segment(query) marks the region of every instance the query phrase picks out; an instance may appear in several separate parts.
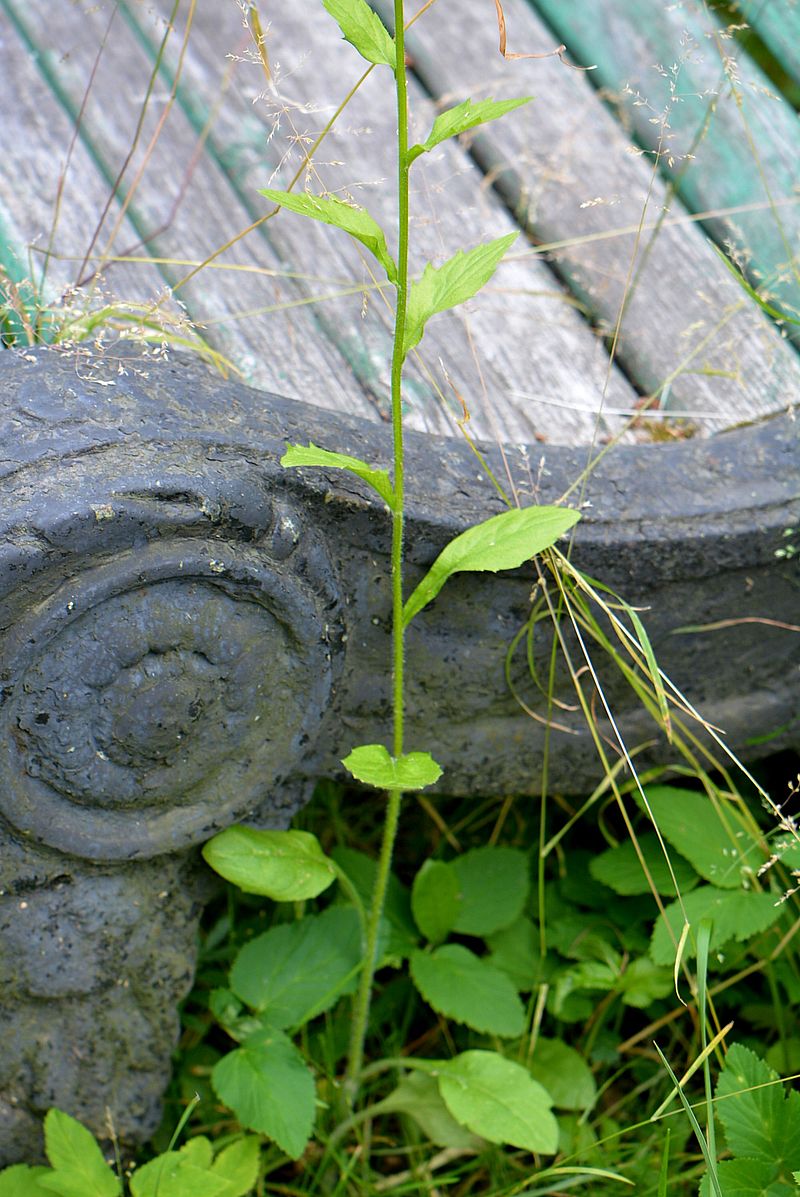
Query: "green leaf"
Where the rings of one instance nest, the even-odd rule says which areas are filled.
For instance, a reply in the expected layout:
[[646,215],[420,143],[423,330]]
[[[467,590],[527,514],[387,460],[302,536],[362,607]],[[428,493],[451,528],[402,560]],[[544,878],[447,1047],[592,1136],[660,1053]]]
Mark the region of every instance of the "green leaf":
[[40,1185],[65,1197],[119,1197],[120,1181],[105,1161],[100,1147],[91,1132],[78,1121],[62,1111],[51,1109],[47,1114],[44,1122],[46,1154],[54,1172],[36,1179]]
[[316,897],[331,885],[336,876],[333,864],[324,854],[315,835],[297,830],[273,831],[234,826],[221,832],[203,846],[202,853],[208,864],[225,879],[234,883],[245,892],[266,896],[276,901],[299,901]]
[[[732,1159],[717,1164],[717,1174],[723,1197],[795,1197],[795,1189],[789,1184],[776,1180],[779,1171],[776,1166],[765,1161],[756,1159]],[[700,1185],[700,1197],[713,1197],[715,1192],[706,1173]]]
[[763,852],[737,818],[731,804],[720,799],[718,804],[725,817],[725,823],[706,794],[668,786],[647,786],[645,792],[656,823],[665,839],[692,864],[701,877],[721,888],[740,888],[744,876],[753,876],[764,860]]
[[523,1067],[492,1052],[480,1051],[467,1051],[440,1066],[439,1083],[441,1093],[453,1117],[476,1134],[495,1143],[506,1144],[542,1154],[555,1154],[558,1144],[558,1126],[550,1108],[552,1104],[549,1094]]
[[226,1187],[223,1191],[223,1197],[244,1197],[251,1192],[258,1178],[260,1157],[260,1143],[258,1138],[248,1135],[225,1147],[215,1158],[211,1170],[214,1175],[225,1182]]
[[211,1168],[213,1157],[213,1148],[209,1139],[204,1136],[195,1136],[178,1149],[180,1156],[186,1159],[196,1167],[207,1170]]
[[466,252],[460,251],[438,268],[429,263],[420,278],[410,285],[407,304],[403,350],[404,356],[419,343],[424,333],[426,323],[433,315],[461,304],[471,298],[489,281],[503,256],[519,235],[515,232],[478,246]]
[[39,1182],[43,1177],[52,1175],[51,1169],[43,1166],[31,1166],[24,1164],[19,1164],[0,1170],[0,1197],[50,1197],[53,1189],[43,1188]]
[[412,752],[395,759],[381,743],[357,747],[341,762],[357,780],[383,790],[408,791],[419,791],[433,784],[442,776],[442,770],[428,753]]
[[[589,864],[589,869],[593,877],[621,896],[634,896],[650,892],[650,887],[632,842],[628,840],[594,857]],[[662,895],[675,896],[675,886],[657,836],[653,833],[646,833],[638,837],[639,844],[657,892]],[[669,856],[680,892],[684,893],[696,886],[698,879],[696,873],[683,857],[674,852]]]
[[472,128],[494,120],[530,102],[534,97],[528,96],[502,101],[488,99],[475,102],[470,99],[446,110],[436,117],[430,133],[425,142],[410,149],[408,157],[412,160],[425,151],[429,151],[439,144]]
[[436,1079],[427,1073],[411,1072],[403,1077],[397,1087],[380,1104],[380,1111],[403,1113],[415,1120],[430,1141],[438,1146],[463,1150],[478,1149],[482,1141],[467,1130],[452,1117],[440,1093]]
[[415,950],[410,959],[411,974],[415,985],[423,997],[438,1013],[481,1032],[506,1037],[515,1037],[524,1033],[525,1011],[513,985],[507,976],[459,944],[447,944],[430,953]]
[[360,459],[322,449],[310,442],[307,447],[296,445],[287,445],[287,449],[280,461],[281,466],[287,468],[313,466],[348,470],[372,487],[386,503],[391,510],[396,509],[396,496],[388,473],[384,470],[376,469]]
[[[389,927],[389,934],[386,946],[386,955],[400,959],[406,958],[418,942],[417,931],[412,917],[409,892],[394,874],[390,874],[387,887],[384,915]],[[357,890],[365,908],[369,908],[374,890],[377,867],[376,862],[365,854],[349,848],[339,846],[333,849],[332,855],[337,864],[344,870]]]
[[444,939],[455,924],[461,905],[461,887],[457,873],[452,866],[442,861],[427,860],[414,878],[411,900],[413,913],[417,926],[429,942],[436,944]]
[[347,203],[334,197],[322,197],[267,188],[259,189],[259,193],[280,206],[298,214],[341,229],[360,242],[373,254],[383,267],[390,282],[395,282],[397,277],[396,266],[388,250],[385,235],[381,228],[365,209]]
[[553,544],[579,520],[579,513],[564,507],[540,506],[508,510],[468,529],[454,538],[442,551],[404,605],[403,622],[406,627],[417,613],[435,598],[448,579],[457,572],[496,572],[517,567]]
[[777,1073],[753,1052],[741,1045],[735,1044],[729,1048],[715,1091],[717,1114],[724,1126],[728,1145],[734,1154],[760,1160],[777,1165],[777,1171],[786,1172],[800,1168],[800,1092],[795,1091],[785,1095]]
[[549,1039],[541,1037],[537,1039],[533,1057],[530,1062],[530,1074],[542,1084],[549,1094],[554,1105],[561,1109],[581,1111],[590,1109],[594,1104],[597,1092],[597,1086],[591,1070],[580,1053],[560,1039]]
[[538,939],[538,931],[531,919],[523,916],[509,926],[487,937],[487,942],[491,953],[487,960],[509,976],[519,991],[530,992],[543,978],[545,962],[540,953]]
[[[773,894],[763,892],[722,890],[712,886],[704,886],[684,896],[683,903],[690,925],[696,931],[703,918],[710,918],[713,923],[710,947],[711,952],[710,965],[714,965],[721,950],[730,939],[742,942],[765,930],[781,918],[784,909],[776,901]],[[675,945],[680,939],[684,923],[683,912],[677,900],[666,908],[666,917],[674,935],[674,942],[662,917],[656,923],[650,944],[650,954],[655,963],[670,966],[674,963]],[[685,947],[686,957],[694,954],[690,938]]]
[[671,969],[659,966],[644,956],[631,961],[618,977],[615,988],[622,997],[623,1004],[645,1010],[654,1001],[668,997],[673,992],[674,982]]
[[529,887],[529,865],[527,856],[521,851],[508,847],[484,847],[471,850],[455,858],[451,864],[460,884],[462,905],[452,929],[460,933],[484,937],[512,924],[521,914],[528,897]]
[[357,912],[351,907],[334,906],[317,915],[308,915],[294,923],[277,925],[248,943],[239,952],[230,973],[230,985],[235,994],[254,1009],[265,1013],[269,1025],[276,1028],[297,1027],[332,1006],[344,992],[351,990],[361,963],[361,932]]
[[212,1084],[219,1099],[234,1112],[241,1125],[269,1136],[290,1157],[296,1159],[302,1154],[311,1135],[315,1116],[315,1087],[313,1078],[298,1051],[286,1036],[277,1031],[269,1038],[256,1043],[248,1042],[222,1058],[213,1069]]
[[130,1184],[132,1197],[188,1197],[227,1197],[225,1181],[213,1176],[207,1169],[197,1166],[184,1152],[169,1152],[161,1155],[136,1170],[133,1174]]
[[337,23],[345,39],[352,44],[367,61],[377,65],[386,65],[395,70],[397,58],[396,44],[379,18],[364,0],[322,0],[324,7]]

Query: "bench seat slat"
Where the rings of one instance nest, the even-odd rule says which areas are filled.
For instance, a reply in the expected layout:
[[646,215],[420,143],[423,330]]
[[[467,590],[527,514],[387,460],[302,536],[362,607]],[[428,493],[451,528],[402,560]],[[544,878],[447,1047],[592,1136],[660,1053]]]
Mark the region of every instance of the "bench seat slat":
[[[625,290],[626,276],[643,208],[647,205],[641,248],[623,321],[618,356],[643,393],[652,393],[669,380],[668,409],[712,413],[718,418],[705,424],[709,430],[782,408],[800,389],[800,362],[772,324],[746,296],[681,205],[654,174],[650,159],[632,154],[630,141],[591,87],[589,73],[569,69],[557,59],[504,62],[497,50],[497,27],[484,0],[458,0],[459,36],[454,36],[452,6],[436,4],[407,34],[415,67],[431,91],[448,105],[471,93],[504,97],[534,92],[533,104],[483,128],[473,141],[474,152],[517,210],[521,207],[537,240],[547,243],[568,242],[549,256],[606,326],[613,328]],[[522,0],[504,2],[511,50],[541,52],[556,44],[552,34]],[[576,57],[593,54],[595,21],[579,6],[586,32]],[[379,11],[388,18],[388,0],[377,0]],[[666,212],[662,228],[654,227]]]
[[536,6],[578,60],[590,55],[597,66],[592,82],[610,88],[642,144],[656,151],[662,134],[662,114],[668,117],[660,165],[675,180],[679,193],[693,212],[701,213],[753,204],[755,210],[741,210],[725,217],[705,221],[719,245],[730,241],[741,254],[751,277],[766,286],[791,315],[800,316],[798,253],[800,246],[800,210],[797,193],[797,164],[800,159],[800,124],[794,111],[776,93],[763,73],[710,16],[701,15],[699,6],[684,4],[649,4],[645,20],[639,0],[594,0],[591,22],[587,22],[584,0],[536,0]]

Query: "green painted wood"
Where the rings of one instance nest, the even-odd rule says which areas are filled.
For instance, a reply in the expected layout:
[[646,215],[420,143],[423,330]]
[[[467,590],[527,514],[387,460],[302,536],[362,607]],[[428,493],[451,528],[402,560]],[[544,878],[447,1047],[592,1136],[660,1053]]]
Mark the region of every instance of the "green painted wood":
[[741,18],[749,24],[753,31],[763,42],[790,77],[800,88],[800,6],[796,0],[736,0],[736,11]]
[[596,86],[607,88],[641,144],[652,153],[661,148],[660,165],[693,213],[740,209],[726,216],[709,218],[705,224],[719,244],[733,243],[754,280],[768,288],[792,315],[800,316],[800,210],[797,199],[797,164],[800,159],[800,124],[792,108],[775,94],[767,78],[732,40],[721,38],[721,26],[695,4],[648,4],[645,13],[639,0],[534,0],[535,6],[578,62],[598,64],[591,78]]

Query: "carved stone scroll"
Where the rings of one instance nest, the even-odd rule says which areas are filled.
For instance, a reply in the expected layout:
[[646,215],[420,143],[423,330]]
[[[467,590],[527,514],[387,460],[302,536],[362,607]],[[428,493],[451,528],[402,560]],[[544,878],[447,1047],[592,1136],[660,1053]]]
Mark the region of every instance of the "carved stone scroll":
[[[389,430],[245,388],[183,362],[6,351],[0,362],[0,1164],[35,1156],[45,1109],[58,1104],[103,1134],[109,1114],[124,1139],[143,1140],[155,1126],[177,1028],[175,1006],[192,982],[196,924],[209,880],[197,863],[197,845],[235,820],[284,827],[319,776],[342,774],[340,760],[355,744],[387,737],[389,722],[389,515],[365,487],[347,474],[280,469],[285,443],[315,443],[389,466]],[[782,417],[702,442],[614,451],[589,478],[573,559],[640,607],[662,666],[741,752],[755,736],[782,729],[774,745],[797,743],[800,714],[800,637],[756,622],[704,634],[674,634],[677,627],[744,617],[796,623],[797,563],[776,557],[785,529],[800,518],[798,425]],[[530,611],[531,572],[458,577],[409,630],[409,745],[432,751],[447,771],[440,787],[451,793],[538,793],[543,729],[519,704],[545,711],[521,654],[504,663],[509,644]],[[453,534],[502,508],[474,454],[460,441],[410,436],[408,566],[418,576]],[[486,460],[498,477],[508,468],[522,502],[555,502],[585,466],[586,450],[485,446]],[[596,785],[600,769],[579,715],[562,711],[551,749],[550,784],[571,791]],[[653,731],[624,685],[603,665],[603,685],[629,744],[652,738]],[[535,633],[533,651],[543,660],[551,641],[543,624]],[[559,670],[558,695],[571,701],[569,674]],[[646,759],[667,761],[668,746],[658,742]]]

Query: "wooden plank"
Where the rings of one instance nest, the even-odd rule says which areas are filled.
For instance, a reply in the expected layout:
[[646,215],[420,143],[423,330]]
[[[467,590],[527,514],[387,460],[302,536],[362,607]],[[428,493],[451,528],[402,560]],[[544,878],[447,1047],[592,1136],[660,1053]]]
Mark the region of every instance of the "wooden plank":
[[[178,293],[190,316],[217,347],[241,367],[248,380],[270,389],[299,394],[318,404],[370,415],[372,406],[345,362],[303,308],[290,308],[272,318],[267,328],[253,320],[239,322],[237,313],[279,298],[274,281],[272,297],[259,274],[235,272],[232,285],[219,270],[207,272]],[[167,96],[159,86],[146,113],[141,138],[125,178],[135,178],[141,168],[143,184],[136,191],[128,211],[139,235],[146,237],[172,217],[169,227],[149,242],[150,251],[161,258],[203,259],[233,232],[249,224],[249,214],[243,209],[218,166],[202,152],[192,161],[198,142],[178,105],[169,114],[170,140],[158,139],[148,160],[145,154]],[[96,71],[80,134],[109,179],[114,179],[129,153],[152,66],[125,21],[116,21]],[[49,7],[46,28],[23,0],[5,0],[32,44],[38,48],[70,107],[78,111],[113,5],[97,6],[84,12],[65,0],[57,0]],[[244,251],[238,246],[226,255],[225,263],[276,272],[284,301],[300,298],[285,274],[285,266],[268,243],[261,240]],[[186,273],[185,268],[163,265],[163,272],[173,283]],[[203,320],[210,315],[221,322],[203,330]]]
[[[608,356],[550,272],[530,259],[504,263],[491,290],[471,304],[467,313],[446,314],[432,322],[420,349],[426,369],[411,368],[407,387],[410,423],[420,425],[420,413],[435,411],[431,374],[456,408],[438,361],[470,407],[474,434],[508,440],[529,441],[539,434],[558,441],[588,441],[594,433],[595,414],[608,370]],[[305,8],[285,1],[270,6],[271,29],[267,49],[275,68],[271,87],[242,28],[236,5],[199,4],[184,70],[184,101],[203,118],[202,104],[220,92],[226,50],[236,58],[236,69],[209,140],[209,150],[224,162],[242,196],[255,196],[258,186],[288,184],[301,157],[291,143],[308,146],[363,69],[363,62],[321,8],[310,21]],[[396,221],[391,200],[395,117],[393,91],[377,70],[359,91],[317,156],[309,181],[312,189],[352,195],[390,229]],[[464,152],[452,144],[414,167],[413,237],[417,268],[427,255],[439,261],[461,247],[511,230],[516,226]],[[269,226],[271,236],[283,238],[287,258],[301,268],[313,261],[319,273],[364,280],[364,259],[341,234],[284,213]],[[334,314],[352,359],[365,355],[381,364],[385,403],[390,344],[387,312],[372,298],[363,317],[359,296],[350,306],[338,305]],[[612,369],[607,401],[610,407],[629,409],[636,396],[619,372]],[[413,84],[412,103],[420,134],[428,129],[435,113],[427,97]],[[442,429],[457,431],[450,417]],[[147,10],[131,10],[142,20]],[[158,26],[148,31],[154,43]]]
[[704,6],[684,3],[649,5],[644,20],[640,0],[595,0],[590,23],[582,0],[535,0],[536,6],[578,60],[597,62],[592,82],[610,88],[641,144],[656,152],[661,144],[660,167],[673,179],[682,198],[694,213],[736,208],[730,216],[706,219],[705,226],[719,244],[732,243],[752,278],[764,286],[792,316],[800,316],[800,198],[797,193],[797,163],[800,158],[800,126],[793,110],[775,93],[764,73],[735,45]]
[[[473,152],[516,211],[523,210],[535,240],[561,246],[547,255],[608,329],[614,327],[625,294],[640,221],[644,212],[644,229],[624,315],[618,353],[626,371],[644,394],[660,394],[667,410],[697,413],[691,422],[708,431],[778,409],[800,390],[800,362],[772,325],[748,298],[653,170],[649,159],[631,153],[630,140],[598,99],[586,73],[569,69],[556,58],[506,62],[500,57],[492,6],[481,0],[459,0],[458,18],[470,36],[454,36],[452,7],[436,4],[408,33],[415,69],[432,93],[448,104],[470,95],[505,97],[534,92],[534,103],[489,126],[473,139]],[[542,53],[558,43],[523,0],[505,2],[511,50]],[[388,0],[378,0],[377,8],[387,18]]]
[[[64,167],[72,134],[71,122],[42,73],[43,61],[32,49],[6,10],[0,5],[0,110],[4,115],[0,123],[0,157],[6,182],[0,194],[0,262],[10,278],[49,306],[62,306],[77,282],[80,263],[109,192],[107,182],[80,139],[74,144],[65,178],[59,216],[53,233],[60,174]],[[101,277],[96,277],[69,300],[71,307],[79,311],[97,308],[113,295],[146,305],[155,304],[164,289],[164,278],[155,267],[110,263],[104,266]],[[123,217],[121,237],[129,243],[136,242],[135,228]],[[116,200],[111,205],[112,215],[120,211]],[[44,255],[49,246],[52,252],[49,258]]]
[[735,14],[747,23],[764,43],[794,82],[800,87],[800,8],[794,0],[735,0]]

